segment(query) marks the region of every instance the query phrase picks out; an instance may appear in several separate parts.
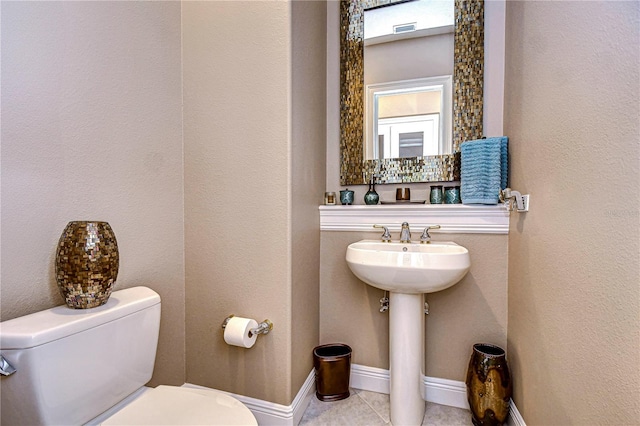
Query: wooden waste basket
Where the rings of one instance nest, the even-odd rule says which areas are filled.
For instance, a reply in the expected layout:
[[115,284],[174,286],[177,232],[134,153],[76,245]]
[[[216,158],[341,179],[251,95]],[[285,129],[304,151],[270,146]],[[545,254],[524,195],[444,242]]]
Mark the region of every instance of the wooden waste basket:
[[319,400],[324,401],[335,401],[344,399],[349,397],[350,364],[352,348],[345,344],[329,344],[318,346],[313,350],[316,385],[316,395]]

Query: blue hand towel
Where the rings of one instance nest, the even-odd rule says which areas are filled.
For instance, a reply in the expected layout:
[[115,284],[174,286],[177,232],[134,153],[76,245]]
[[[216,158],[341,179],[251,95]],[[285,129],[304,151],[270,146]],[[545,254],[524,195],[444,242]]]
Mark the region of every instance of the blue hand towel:
[[504,136],[462,142],[461,147],[461,199],[464,204],[498,204],[500,190],[506,188],[508,171],[508,138]]

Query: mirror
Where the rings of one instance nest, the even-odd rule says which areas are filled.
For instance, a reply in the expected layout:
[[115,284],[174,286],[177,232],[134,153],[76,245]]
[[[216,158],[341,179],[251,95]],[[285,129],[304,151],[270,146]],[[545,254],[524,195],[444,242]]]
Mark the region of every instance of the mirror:
[[451,119],[452,113],[451,76],[441,76],[385,83],[371,84],[366,86],[365,131],[364,160],[401,158],[447,154],[451,154]]
[[419,157],[452,153],[451,136],[452,102],[451,98],[454,48],[454,0],[419,0],[389,3],[364,9],[364,72],[365,98],[365,137],[364,160],[392,158]]
[[[341,100],[340,119],[341,185],[366,184],[374,174],[378,183],[451,181],[460,179],[460,167],[459,146],[462,141],[482,137],[483,70],[484,62],[484,4],[482,0],[454,0],[454,54],[452,102],[453,108],[451,154],[417,155],[408,157],[378,158],[365,159],[369,152],[375,152],[377,148],[367,148],[365,141],[365,109],[364,10],[386,4],[398,2],[386,0],[340,0],[340,96]],[[440,117],[440,126],[444,125]]]

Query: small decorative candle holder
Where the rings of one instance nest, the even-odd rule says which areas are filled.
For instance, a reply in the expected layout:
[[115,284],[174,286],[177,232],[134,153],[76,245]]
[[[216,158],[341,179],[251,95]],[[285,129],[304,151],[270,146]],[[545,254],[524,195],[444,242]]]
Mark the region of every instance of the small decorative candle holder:
[[325,192],[324,201],[326,206],[327,205],[336,205],[336,193],[334,192]]
[[349,205],[353,204],[354,200],[354,191],[350,190],[348,188],[340,191],[340,200],[343,205]]
[[458,186],[455,186],[451,187],[445,187],[444,190],[444,203],[447,204],[456,204],[461,202],[460,195],[460,187]]
[[396,191],[396,200],[399,201],[410,201],[410,188],[397,188]]
[[442,204],[443,202],[443,186],[441,185],[434,185],[436,186],[431,186],[430,197],[430,203],[433,204]]

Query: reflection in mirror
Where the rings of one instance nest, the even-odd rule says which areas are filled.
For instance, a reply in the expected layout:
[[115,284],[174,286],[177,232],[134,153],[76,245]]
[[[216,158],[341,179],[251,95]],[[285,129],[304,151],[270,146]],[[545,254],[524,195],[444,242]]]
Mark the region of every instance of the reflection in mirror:
[[[365,9],[389,3],[398,3],[393,0],[340,0],[341,21],[340,28],[340,123],[341,185],[366,184],[374,173],[379,183],[446,181],[459,180],[459,146],[462,141],[482,137],[483,70],[484,60],[484,0],[454,0],[453,75],[453,105],[451,154],[414,156],[403,158],[399,157],[365,160],[365,126],[365,60],[364,19]],[[422,13],[414,20],[395,24],[395,32],[404,33],[402,37],[411,38],[420,30]],[[412,75],[379,80],[375,83],[413,79],[424,76]],[[431,53],[420,55],[428,65],[436,62],[435,56]],[[372,38],[383,41],[375,46],[384,46],[393,44],[380,39],[389,36],[383,34]],[[446,37],[445,25],[439,30],[426,30]],[[449,71],[442,71],[431,75],[448,75]],[[442,5],[446,2],[432,1],[427,3]],[[439,126],[444,126],[441,115]],[[386,64],[394,63],[391,58]],[[371,151],[377,150],[372,146]]]
[[441,0],[437,1],[429,0],[404,0],[406,1],[376,2],[381,4],[374,6],[369,6],[369,1],[364,6],[364,42],[366,46],[409,38],[417,38],[445,32],[453,33],[454,25],[454,5],[453,0]]
[[[364,160],[431,156],[451,153],[451,76],[453,72],[454,10],[453,1],[414,0],[388,3],[364,10],[364,81],[366,94],[365,115],[365,135]],[[437,78],[442,75],[450,76]]]
[[451,120],[452,110],[451,87],[451,76],[443,76],[403,81],[367,85],[365,115],[366,125],[364,155],[365,160],[414,157],[447,154],[451,154]]

